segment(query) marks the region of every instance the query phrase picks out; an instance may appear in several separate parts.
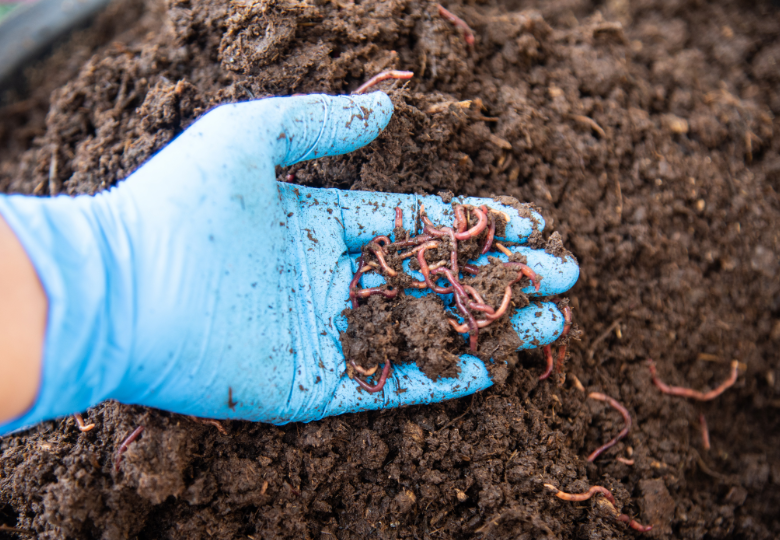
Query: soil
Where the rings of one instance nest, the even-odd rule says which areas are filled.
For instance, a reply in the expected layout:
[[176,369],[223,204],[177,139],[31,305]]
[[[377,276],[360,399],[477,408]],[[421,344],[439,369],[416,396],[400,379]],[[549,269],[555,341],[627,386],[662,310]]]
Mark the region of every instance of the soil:
[[[383,83],[397,106],[392,122],[375,143],[348,156],[324,159],[278,171],[308,185],[386,191],[512,197],[538,205],[548,230],[534,241],[569,247],[581,264],[581,278],[568,296],[581,337],[571,342],[564,375],[538,382],[543,362],[539,351],[515,353],[515,366],[491,390],[439,405],[348,415],[284,427],[224,421],[225,432],[182,416],[109,402],[85,413],[96,429],[80,434],[71,418],[44,423],[32,431],[0,439],[0,523],[46,538],[628,538],[639,534],[614,519],[600,497],[578,504],[555,499],[545,482],[574,493],[599,484],[612,490],[621,511],[655,527],[648,537],[766,539],[780,537],[780,376],[776,349],[780,341],[780,198],[780,19],[777,7],[765,2],[674,0],[571,0],[446,4],[473,27],[477,43],[469,50],[460,32],[438,15],[435,3],[411,1],[214,2],[137,0],[126,2],[130,22],[113,26],[124,37],[114,44],[98,38],[79,49],[84,55],[63,55],[39,66],[40,84],[33,102],[11,101],[0,113],[0,190],[21,193],[93,193],[120,181],[209,108],[224,102],[308,92],[347,93],[384,68],[408,69],[416,73],[409,83]],[[664,381],[706,390],[726,379],[732,358],[742,362],[738,382],[713,402],[697,403],[661,394],[651,383],[646,358],[653,358]],[[635,422],[628,436],[591,464],[584,458],[622,429],[622,417],[605,403],[586,398],[589,391],[605,392],[625,405]],[[139,424],[146,428],[114,471],[115,454],[122,440]],[[713,448],[702,448],[699,414],[706,415]],[[473,99],[468,110],[453,104]]]

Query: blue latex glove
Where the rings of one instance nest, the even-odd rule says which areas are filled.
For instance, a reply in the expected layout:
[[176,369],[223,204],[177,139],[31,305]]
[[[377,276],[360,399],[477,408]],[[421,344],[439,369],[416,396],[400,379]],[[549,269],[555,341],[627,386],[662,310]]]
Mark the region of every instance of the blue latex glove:
[[[394,109],[387,95],[377,93],[353,97],[311,96],[269,99],[223,106],[209,112],[120,185],[96,196],[43,198],[0,196],[0,212],[22,242],[38,273],[49,300],[42,382],[36,404],[22,417],[1,427],[2,432],[85,409],[109,398],[203,417],[243,419],[281,424],[292,421],[309,421],[347,412],[440,401],[476,392],[491,385],[484,364],[474,357],[462,357],[460,378],[432,382],[413,365],[396,366],[383,392],[367,395],[345,376],[338,331],[346,328],[341,312],[348,304],[348,286],[355,268],[351,254],[376,234],[392,231],[395,206],[402,206],[408,230],[423,198],[433,222],[451,223],[450,208],[435,197],[309,189],[275,182],[275,166],[349,152],[372,141],[388,123]],[[551,304],[529,307],[514,316],[515,327],[530,348],[553,341],[562,330],[562,317]],[[541,294],[562,293],[575,283],[579,271],[574,260],[562,261],[543,252],[526,251],[531,266],[544,277]],[[507,237],[521,241],[531,230],[531,221],[504,207],[512,216]]]

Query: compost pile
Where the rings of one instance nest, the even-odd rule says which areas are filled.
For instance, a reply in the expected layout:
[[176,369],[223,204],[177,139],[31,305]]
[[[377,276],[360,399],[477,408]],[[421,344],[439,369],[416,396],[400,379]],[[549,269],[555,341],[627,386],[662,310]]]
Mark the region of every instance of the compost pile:
[[[654,527],[647,537],[762,539],[780,537],[780,385],[776,350],[780,339],[780,199],[780,16],[770,2],[704,4],[690,0],[488,2],[445,5],[474,29],[473,47],[433,3],[408,1],[217,2],[124,0],[113,12],[115,36],[89,38],[31,72],[35,96],[6,103],[0,111],[0,190],[41,195],[97,192],[120,181],[207,110],[220,103],[295,93],[348,93],[383,69],[413,70],[410,82],[382,82],[397,107],[392,121],[376,142],[347,156],[322,159],[278,172],[306,185],[395,192],[482,196],[503,195],[534,203],[581,264],[580,283],[568,294],[582,340],[570,342],[564,375],[539,382],[544,363],[540,351],[513,353],[515,366],[492,389],[467,398],[431,406],[349,415],[282,427],[227,421],[219,428],[160,411],[107,403],[85,412],[94,429],[82,434],[71,418],[46,423],[30,432],[0,439],[0,523],[35,533],[38,538],[628,538],[639,534],[617,519],[599,496],[581,504],[560,500],[545,484],[576,494],[598,485],[612,491],[619,511]],[[665,383],[707,391],[728,377],[732,359],[741,362],[736,383],[712,401],[700,402],[661,393],[651,382],[648,357]],[[624,405],[633,421],[629,434],[590,463],[585,457],[622,429],[622,416],[589,392],[610,396]],[[115,455],[123,439],[139,425],[146,427],[114,471]],[[699,416],[707,419],[712,448],[705,450]]]

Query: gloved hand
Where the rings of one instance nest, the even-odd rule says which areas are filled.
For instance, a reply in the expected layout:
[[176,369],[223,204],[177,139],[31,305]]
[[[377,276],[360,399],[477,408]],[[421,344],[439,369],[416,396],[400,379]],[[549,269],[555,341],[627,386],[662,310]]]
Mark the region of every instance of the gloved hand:
[[[242,419],[280,424],[292,421],[309,421],[347,412],[438,401],[474,393],[491,385],[485,366],[476,358],[463,356],[459,379],[428,380],[414,365],[396,366],[383,392],[368,395],[347,377],[338,335],[345,325],[340,313],[348,304],[348,286],[355,268],[352,253],[375,235],[392,231],[395,206],[402,206],[408,230],[423,199],[433,222],[444,222],[450,208],[435,197],[311,189],[275,182],[275,166],[349,152],[372,141],[388,122],[394,109],[387,95],[375,93],[351,97],[310,96],[268,99],[218,107],[199,120],[116,188],[95,196],[41,198],[0,196],[0,212],[22,242],[38,273],[49,300],[41,385],[35,405],[22,417],[1,427],[3,433],[47,419],[80,411],[109,398],[202,417]],[[562,318],[553,305],[531,306],[514,316],[513,324],[530,348],[551,342],[562,332]],[[564,292],[577,280],[577,263],[526,249],[530,265],[543,277],[541,295]],[[504,207],[512,217],[506,237],[520,241],[531,232],[531,221]],[[397,393],[401,379],[406,392]]]

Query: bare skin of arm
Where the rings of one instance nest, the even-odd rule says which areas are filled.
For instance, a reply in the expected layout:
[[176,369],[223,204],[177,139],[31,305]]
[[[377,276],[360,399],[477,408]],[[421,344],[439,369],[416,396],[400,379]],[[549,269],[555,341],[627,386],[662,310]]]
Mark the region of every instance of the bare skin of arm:
[[43,347],[48,309],[47,297],[36,272],[24,249],[7,223],[0,216],[0,424],[18,417],[32,406],[35,400],[41,379]]

